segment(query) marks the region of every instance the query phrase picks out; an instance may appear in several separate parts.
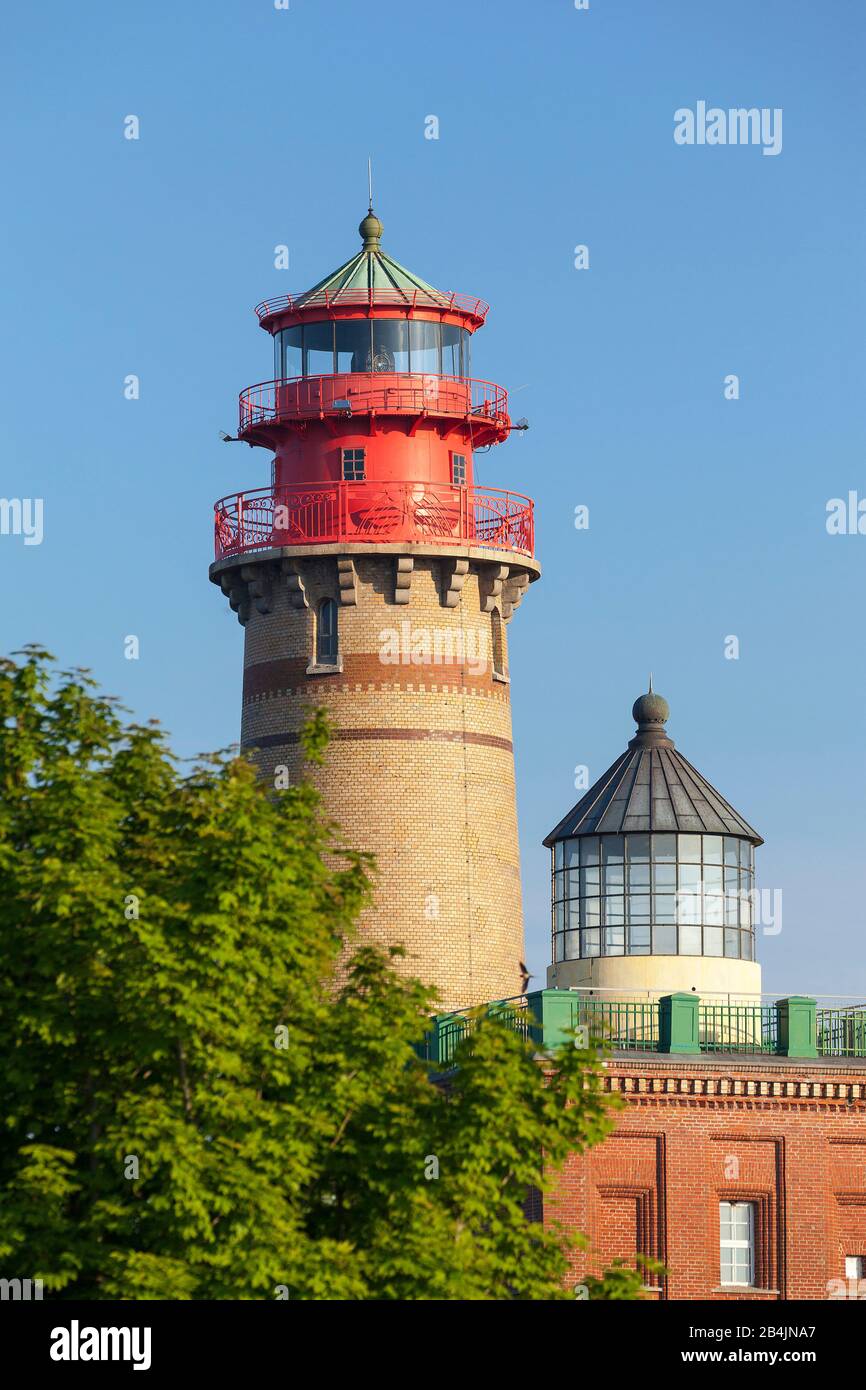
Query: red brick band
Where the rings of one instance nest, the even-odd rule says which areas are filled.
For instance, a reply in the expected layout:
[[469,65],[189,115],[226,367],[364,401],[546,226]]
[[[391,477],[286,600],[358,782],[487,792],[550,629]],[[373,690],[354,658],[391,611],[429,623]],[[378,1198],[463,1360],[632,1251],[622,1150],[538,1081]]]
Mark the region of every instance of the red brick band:
[[[351,729],[341,728],[332,730],[331,736],[334,741],[433,741],[493,747],[511,754],[514,748],[510,739],[471,731],[381,727]],[[242,747],[246,749],[296,745],[300,739],[299,731],[287,731],[282,733],[267,735],[245,741]]]
[[307,658],[284,658],[253,663],[244,669],[243,698],[245,702],[257,697],[307,690],[314,684],[337,686],[344,684],[371,686],[378,689],[404,689],[409,685],[416,689],[418,685],[445,687],[457,687],[466,691],[482,691],[507,699],[507,685],[494,681],[489,661],[482,672],[473,672],[465,661],[410,664],[382,662],[377,654],[353,653],[345,655],[343,673],[323,676],[307,675]]

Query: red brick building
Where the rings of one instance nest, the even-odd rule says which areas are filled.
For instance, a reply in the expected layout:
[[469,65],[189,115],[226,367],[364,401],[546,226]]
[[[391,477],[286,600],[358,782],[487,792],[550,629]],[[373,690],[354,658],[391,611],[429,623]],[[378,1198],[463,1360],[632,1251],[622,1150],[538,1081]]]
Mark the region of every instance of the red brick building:
[[[608,1061],[608,1088],[625,1102],[616,1130],[604,1143],[568,1161],[555,1198],[545,1202],[544,1218],[587,1234],[595,1254],[575,1259],[575,1282],[619,1258],[632,1261],[635,1250],[660,1261],[669,1273],[650,1280],[656,1299],[820,1299],[866,1295],[866,1059],[796,1059],[703,1054],[693,1057],[622,1053]],[[722,1284],[721,1212],[731,1208],[742,1213],[743,1224],[744,1284]]]

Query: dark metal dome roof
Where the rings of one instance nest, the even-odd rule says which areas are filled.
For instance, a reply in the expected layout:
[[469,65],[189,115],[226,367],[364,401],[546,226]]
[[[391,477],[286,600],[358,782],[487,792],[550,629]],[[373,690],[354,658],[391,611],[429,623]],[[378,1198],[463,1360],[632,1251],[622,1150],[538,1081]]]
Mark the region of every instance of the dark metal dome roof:
[[666,700],[653,692],[650,681],[650,691],[635,702],[633,711],[639,729],[625,751],[542,842],[549,847],[561,839],[600,833],[663,832],[726,834],[748,839],[755,845],[763,843],[762,837],[733,808],[717,790],[679,753],[664,726],[670,712]]

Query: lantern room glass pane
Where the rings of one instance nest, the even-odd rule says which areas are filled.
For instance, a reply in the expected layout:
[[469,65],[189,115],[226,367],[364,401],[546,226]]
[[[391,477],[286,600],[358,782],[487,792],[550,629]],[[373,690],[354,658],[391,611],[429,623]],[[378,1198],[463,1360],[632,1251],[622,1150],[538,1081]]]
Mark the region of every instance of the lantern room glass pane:
[[566,960],[579,959],[579,932],[576,930],[569,930],[564,935],[564,951],[563,958]]
[[687,864],[681,863],[679,867],[679,887],[688,891],[697,892],[702,881],[702,872],[700,864]]
[[304,326],[304,376],[332,375],[334,371],[334,322],[308,323]]
[[583,957],[594,957],[599,956],[601,951],[600,944],[600,930],[586,930],[581,933],[581,953]]
[[564,865],[564,841],[557,841],[554,846],[553,853],[554,870],[560,870]]
[[651,918],[651,910],[652,900],[649,894],[644,895],[631,895],[627,898],[629,922],[649,922]]
[[601,920],[600,899],[596,897],[581,899],[581,914],[582,924],[586,927],[596,927],[600,926]]
[[604,953],[607,955],[623,955],[625,952],[625,926],[605,927],[604,936]]
[[617,863],[607,864],[604,870],[604,880],[607,891],[617,891],[622,892],[624,885],[624,866],[621,862]]
[[581,866],[599,865],[599,842],[598,837],[594,836],[581,838],[580,842]]
[[336,362],[336,371],[342,373],[365,373],[372,370],[372,321],[362,320],[340,320],[335,323]]
[[655,894],[653,900],[653,920],[660,924],[672,924],[676,922],[676,896],[672,894]]
[[653,880],[655,888],[675,890],[677,885],[677,872],[675,863],[653,863]]
[[612,864],[622,864],[624,860],[624,837],[620,835],[604,835],[602,839],[603,856],[605,865]]
[[628,931],[628,950],[629,954],[643,955],[650,954],[650,946],[651,930],[649,924],[630,924]]
[[285,379],[299,377],[303,374],[302,353],[302,338],[303,330],[302,325],[283,330],[278,336],[280,347],[280,366],[277,372],[277,376]]
[[414,319],[409,322],[409,336],[412,373],[441,375],[441,336],[439,323]]
[[722,957],[723,953],[723,929],[720,927],[710,926],[706,926],[703,933],[704,939],[704,954],[708,956]]
[[646,834],[629,834],[626,839],[628,858],[630,863],[641,862],[649,862],[649,855],[650,837]]
[[459,377],[464,375],[463,362],[463,340],[466,332],[455,325],[442,324],[442,373],[447,376]]
[[642,863],[638,863],[630,862],[628,866],[628,882],[629,892],[638,889],[648,890],[650,885],[650,866],[648,862]]
[[702,900],[699,892],[689,892],[681,889],[677,896],[677,914],[679,923],[692,924],[700,923]]
[[624,923],[625,919],[625,899],[621,896],[607,896],[604,900],[605,925],[619,925]]
[[679,954],[697,956],[702,954],[701,928],[699,925],[684,924],[679,927]]
[[736,838],[727,836],[724,840],[724,864],[736,866],[739,862],[739,843]]
[[717,835],[703,835],[703,858],[705,863],[714,864],[722,864],[722,837]]
[[374,372],[406,372],[410,371],[409,360],[409,325],[405,319],[373,319],[373,360],[372,367]]
[[578,867],[579,861],[579,839],[570,839],[565,842],[565,862],[567,867],[572,868]]
[[661,863],[674,863],[676,859],[676,834],[653,834],[652,839],[652,856],[654,861]]
[[681,834],[678,838],[678,855],[680,862],[701,863],[701,835]]
[[739,932],[725,927],[724,936],[724,953],[726,957],[733,958],[738,958],[740,953],[739,948]]
[[659,954],[672,955],[677,954],[677,930],[676,926],[656,925],[653,928],[653,954]]

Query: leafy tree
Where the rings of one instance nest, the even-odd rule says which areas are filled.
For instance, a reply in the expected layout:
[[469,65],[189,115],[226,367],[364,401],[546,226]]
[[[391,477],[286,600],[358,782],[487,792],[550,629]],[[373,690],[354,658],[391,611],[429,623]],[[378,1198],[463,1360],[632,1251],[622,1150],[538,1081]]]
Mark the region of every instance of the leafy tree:
[[[353,923],[370,895],[373,866],[325,820],[311,782],[268,796],[245,760],[222,752],[181,769],[158,726],[130,723],[82,670],[57,674],[47,653],[33,646],[0,664],[0,1221],[0,1259],[4,1270],[42,1279],[51,1296],[93,1299],[426,1299],[571,1298],[565,1237],[524,1219],[526,1193],[545,1188],[568,1152],[599,1140],[610,1126],[596,1051],[565,1047],[542,1070],[528,1045],[497,1021],[479,1018],[448,1079],[436,1085],[419,1054],[431,993],[393,970],[393,955],[353,943]],[[324,758],[328,729],[321,713],[313,713],[303,737],[312,763]]]

